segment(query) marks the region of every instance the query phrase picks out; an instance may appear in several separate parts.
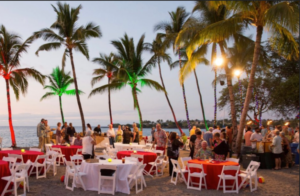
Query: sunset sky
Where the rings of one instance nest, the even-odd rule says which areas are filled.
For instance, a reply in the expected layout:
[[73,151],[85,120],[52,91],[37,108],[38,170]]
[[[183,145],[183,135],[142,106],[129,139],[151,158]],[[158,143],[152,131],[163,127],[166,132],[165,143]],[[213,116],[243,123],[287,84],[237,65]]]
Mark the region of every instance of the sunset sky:
[[[175,11],[178,6],[184,6],[188,12],[192,11],[195,2],[189,1],[171,1],[119,2],[115,1],[109,2],[73,2],[67,1],[73,8],[81,3],[83,7],[80,13],[78,25],[84,25],[91,21],[99,25],[103,35],[101,39],[90,39],[88,42],[90,61],[78,52],[74,52],[74,60],[78,79],[79,89],[85,92],[81,98],[86,123],[99,124],[105,126],[109,123],[108,102],[107,93],[96,95],[91,98],[87,98],[92,88],[90,83],[93,70],[99,66],[91,62],[93,58],[98,57],[100,53],[108,54],[115,51],[114,47],[110,44],[112,40],[117,40],[123,36],[125,32],[137,42],[141,35],[145,34],[145,42],[151,42],[155,38],[154,25],[162,21],[170,21],[169,11]],[[0,2],[1,10],[0,14],[1,22],[9,31],[17,33],[25,40],[35,31],[48,27],[55,21],[56,15],[50,4],[56,5],[56,2],[13,2]],[[43,118],[48,119],[50,125],[54,125],[61,120],[58,97],[53,97],[40,102],[40,98],[46,92],[40,84],[30,78],[28,91],[25,97],[21,96],[17,102],[12,90],[11,95],[13,119],[14,126],[35,126]],[[143,120],[150,120],[154,121],[158,119],[173,120],[168,104],[163,93],[144,87],[138,96],[143,117]],[[40,39],[32,44],[27,53],[23,54],[21,61],[22,67],[33,67],[46,75],[50,74],[53,68],[61,65],[63,49],[48,52],[42,51],[37,57],[34,52],[45,42]],[[112,92],[112,110],[114,122],[125,123],[139,122],[137,111],[133,109],[133,101],[130,86],[120,91]],[[186,120],[182,91],[178,78],[179,69],[170,70],[166,63],[162,63],[162,72],[169,97],[175,111],[178,120]],[[202,94],[207,119],[213,119],[214,97],[212,83],[215,76],[211,66],[199,65],[196,69]],[[190,119],[202,119],[202,115],[194,76],[192,75],[185,81],[186,93]],[[76,97],[62,96],[63,106],[66,121],[71,122],[75,125],[81,125],[80,117]],[[0,79],[0,126],[8,126],[7,103],[4,78]],[[154,68],[146,78],[150,78],[160,83],[158,69]],[[218,112],[217,119],[228,118],[229,108]],[[251,28],[245,34],[255,36],[255,29]],[[144,63],[151,57],[150,53],[144,53]],[[68,59],[65,66],[68,72],[72,68]],[[108,80],[104,79],[101,83],[96,84],[95,87],[106,84]],[[177,60],[172,50],[169,50],[173,61]],[[264,31],[263,40],[267,39],[268,34]],[[218,93],[224,86],[217,85]],[[271,117],[270,114],[264,114],[263,118]],[[210,51],[206,58],[210,60]]]

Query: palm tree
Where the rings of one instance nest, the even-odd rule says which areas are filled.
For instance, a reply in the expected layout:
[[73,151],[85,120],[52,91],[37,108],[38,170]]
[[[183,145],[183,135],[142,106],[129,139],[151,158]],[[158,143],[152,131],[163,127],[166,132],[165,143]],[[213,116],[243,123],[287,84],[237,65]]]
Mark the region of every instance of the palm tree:
[[[151,43],[147,43],[150,51],[154,55],[150,58],[154,59],[152,60],[157,63],[159,70],[160,77],[163,88],[166,89],[164,83],[161,70],[161,64],[160,66],[161,61],[166,61],[170,66],[171,62],[171,57],[166,53],[166,49],[163,45],[163,41],[161,35],[159,34],[157,34],[156,39]],[[166,92],[165,94],[165,98],[166,96],[167,101],[172,113],[175,123],[181,134],[183,133],[183,132],[177,121],[175,114],[175,113],[171,104],[168,96]]]
[[[109,84],[116,78],[117,74],[118,68],[116,65],[117,61],[112,53],[108,56],[104,55],[105,54],[100,54],[100,57],[96,58],[93,59],[93,62],[98,63],[101,67],[102,68],[94,69],[93,75],[97,75],[94,77],[93,77],[91,82],[92,86],[103,79],[106,75],[108,79],[108,89],[107,87],[108,93],[108,101],[110,117],[110,124],[113,124],[112,113],[111,108],[111,104],[110,91]],[[102,86],[92,90],[89,96],[90,97],[98,93],[98,89],[104,87]]]
[[[175,49],[175,40],[178,35],[183,28],[184,25],[189,15],[183,7],[178,7],[175,12],[173,11],[168,13],[170,14],[171,20],[170,22],[162,22],[156,25],[155,25],[154,29],[155,31],[160,30],[164,30],[165,32],[164,36],[165,38],[165,43],[168,47],[172,44],[173,45],[173,49]],[[187,122],[189,130],[191,129],[189,118],[188,108],[186,99],[185,88],[184,84],[183,83],[181,84],[182,88],[184,101],[186,113]],[[181,56],[184,52],[179,47],[178,49],[175,53],[179,55],[179,65],[180,69],[182,67]]]
[[[196,72],[196,71],[195,67],[192,71],[193,71],[195,78],[196,83],[199,96],[200,100],[200,102],[203,118],[206,130],[208,130],[208,127],[205,115],[205,113],[202,98],[202,97],[199,84],[198,79]],[[206,45],[203,45],[195,54],[196,57],[197,55],[197,64],[200,64],[202,63],[208,66],[209,62],[204,56],[205,52],[206,54],[207,49]],[[183,64],[182,70],[183,69],[188,69],[186,68],[190,67],[189,62],[187,58],[186,53],[182,53],[184,54],[180,57],[182,58],[181,61]],[[172,69],[179,66],[179,61],[175,61],[170,65],[171,69]]]
[[[53,41],[40,46],[36,52],[36,55],[38,55],[39,51],[49,51],[53,49],[58,49],[63,46],[65,46],[65,50],[63,54],[62,61],[62,69],[64,69],[66,57],[70,55],[70,59],[71,63],[74,82],[77,101],[80,113],[82,125],[82,129],[85,134],[85,123],[84,116],[79,95],[78,85],[73,56],[73,50],[78,51],[84,55],[89,60],[89,53],[88,48],[86,42],[89,38],[100,38],[102,35],[99,26],[95,26],[91,21],[85,26],[78,26],[77,23],[79,12],[82,7],[81,5],[75,8],[71,8],[67,3],[63,4],[59,2],[57,4],[57,8],[52,5],[53,8],[57,15],[56,21],[48,28],[41,29],[41,30],[33,33],[33,39],[42,38],[46,41]],[[53,31],[54,29],[58,30],[58,34]]]
[[13,90],[17,100],[19,100],[20,91],[24,96],[27,92],[28,84],[27,78],[31,77],[44,86],[44,81],[45,77],[41,73],[36,70],[32,68],[20,68],[21,65],[20,62],[21,55],[26,52],[32,42],[32,38],[29,38],[22,43],[21,41],[21,37],[13,33],[8,32],[5,27],[6,26],[1,25],[0,30],[0,75],[5,79],[7,96],[8,108],[8,119],[11,135],[12,147],[17,147],[14,131],[12,119],[11,103],[10,90],[10,85]]
[[[54,68],[52,72],[48,77],[50,84],[50,85],[45,86],[44,89],[48,89],[51,91],[46,93],[40,99],[41,101],[47,98],[49,98],[53,96],[59,96],[59,101],[61,116],[63,124],[64,122],[64,117],[62,105],[62,101],[61,96],[65,94],[66,95],[70,95],[74,96],[75,94],[75,89],[69,90],[68,89],[69,86],[74,83],[74,79],[70,77],[70,72],[65,73],[64,70],[59,70],[61,69],[57,66],[58,67]],[[79,94],[82,94],[83,92],[79,90]]]
[[[228,18],[230,13],[226,6],[222,5],[213,6],[215,2],[201,1],[197,1],[195,7],[193,8],[193,12],[200,12],[201,16],[198,20],[194,19],[190,21],[197,24],[186,26],[178,35],[176,39],[175,44],[179,47],[184,44],[186,47],[186,51],[188,58],[189,63],[184,67],[180,70],[180,81],[182,82],[186,79],[187,75],[191,73],[199,63],[197,57],[203,55],[204,49],[202,49],[205,45],[212,44],[211,57],[211,63],[214,61],[217,55],[217,45],[220,49],[224,59],[226,56],[225,48],[227,48],[227,39],[220,39],[217,35],[210,39],[205,39],[205,41],[201,42],[204,36],[209,36],[211,32],[207,30],[215,26],[215,23],[221,22]],[[230,99],[231,113],[231,117],[233,130],[233,134],[237,134],[237,124],[235,107],[235,103],[232,86],[232,75],[228,66],[228,61],[224,61],[223,66],[224,70],[225,70]],[[237,33],[242,31],[241,25],[235,28]],[[240,34],[236,34],[234,38],[237,39],[240,37],[244,37]],[[217,104],[215,100],[215,117],[216,115],[216,108]]]
[[97,92],[101,93],[105,92],[109,87],[111,91],[112,90],[119,90],[127,85],[131,86],[131,92],[133,97],[134,105],[134,109],[138,110],[141,131],[143,131],[143,127],[142,114],[138,100],[138,93],[141,93],[141,91],[138,87],[147,86],[151,88],[155,88],[158,91],[165,91],[163,87],[157,82],[150,79],[143,78],[151,71],[151,67],[156,63],[151,59],[144,64],[142,60],[142,54],[147,48],[144,42],[145,35],[141,36],[137,45],[135,47],[133,38],[129,38],[125,32],[124,37],[119,40],[112,41],[112,45],[117,49],[117,53],[114,56],[118,59],[119,69],[117,79],[113,81],[109,84],[98,88]]

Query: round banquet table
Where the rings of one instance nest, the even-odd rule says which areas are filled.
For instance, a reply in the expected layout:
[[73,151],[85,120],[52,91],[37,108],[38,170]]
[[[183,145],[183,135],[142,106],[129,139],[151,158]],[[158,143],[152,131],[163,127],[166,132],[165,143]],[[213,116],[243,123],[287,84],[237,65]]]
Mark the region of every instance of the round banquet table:
[[64,154],[67,161],[70,161],[70,156],[72,156],[76,154],[78,149],[82,149],[82,146],[76,146],[72,145],[68,147],[69,146],[53,145],[52,148],[60,148],[62,152],[63,156]]
[[43,152],[33,151],[26,150],[25,152],[21,152],[21,150],[6,150],[4,151],[0,151],[0,160],[4,159],[2,158],[4,157],[8,157],[8,154],[13,154],[22,155],[24,163],[28,162],[26,161],[29,160],[32,162],[36,162],[35,161],[38,155],[44,155],[44,153]]
[[[96,191],[98,190],[99,176],[99,171],[98,166],[101,165],[112,165],[117,166],[116,181],[116,192],[121,192],[126,194],[130,194],[130,186],[127,178],[129,174],[133,173],[133,172],[136,167],[136,163],[128,160],[123,164],[121,160],[116,159],[112,159],[111,163],[106,160],[99,160],[99,162],[95,163],[89,163],[85,161],[83,161],[80,167],[79,171],[86,173],[88,175],[82,176],[82,180],[87,190]],[[104,181],[103,184],[105,186],[111,186],[111,181]],[[76,183],[77,185],[81,186],[78,179],[77,178]]]
[[8,176],[11,175],[9,168],[9,163],[5,161],[0,160],[0,194],[2,194],[2,192],[4,189],[6,185],[7,181],[3,180],[2,181],[2,177]]
[[[154,162],[156,160],[157,154],[152,152],[145,152],[137,151],[136,154],[142,155],[144,156],[143,163],[146,163],[147,165],[146,164],[145,170],[148,171],[151,169],[151,165],[148,164],[149,162]],[[117,154],[117,158],[120,159],[121,159],[125,157],[130,157],[133,152],[134,151],[119,151]]]
[[[203,165],[204,173],[208,174],[206,176],[207,189],[217,189],[219,180],[218,174],[219,176],[222,172],[223,166],[237,166],[240,164],[235,162],[229,161],[222,162],[216,161],[214,161],[211,163],[206,160],[201,160],[196,159],[192,160],[189,160],[188,163],[201,164]],[[234,182],[230,180],[226,180],[226,185],[232,185],[233,183]],[[191,168],[191,172],[200,172],[200,170],[199,169]],[[199,182],[199,178],[193,178],[192,176],[192,181],[197,183]],[[236,173],[229,171],[225,174],[229,174],[233,175]],[[185,174],[186,179],[188,179],[188,173]],[[241,183],[241,180],[239,176],[239,183]]]

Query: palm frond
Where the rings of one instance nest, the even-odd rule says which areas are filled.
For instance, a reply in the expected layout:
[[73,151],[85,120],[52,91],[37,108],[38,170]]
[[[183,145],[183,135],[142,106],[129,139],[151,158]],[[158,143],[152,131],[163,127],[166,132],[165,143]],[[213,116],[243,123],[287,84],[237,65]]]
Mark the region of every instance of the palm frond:
[[53,49],[57,49],[61,47],[62,45],[62,43],[58,42],[51,42],[53,43],[48,43],[41,45],[38,49],[35,54],[38,56],[38,53],[41,51],[49,51]]
[[113,90],[119,90],[125,87],[126,83],[117,81],[113,82],[112,83],[101,86],[92,90],[88,97],[90,98],[92,96],[96,94],[101,94],[107,91],[108,89]]
[[45,93],[41,98],[40,101],[44,100],[44,99],[52,97],[56,95],[54,92],[49,92]]

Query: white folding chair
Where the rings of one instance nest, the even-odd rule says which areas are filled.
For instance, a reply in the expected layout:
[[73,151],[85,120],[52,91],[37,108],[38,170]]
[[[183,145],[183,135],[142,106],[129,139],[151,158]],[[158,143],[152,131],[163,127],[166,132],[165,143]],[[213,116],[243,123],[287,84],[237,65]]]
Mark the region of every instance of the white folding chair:
[[[86,173],[78,171],[77,167],[76,166],[73,162],[69,161],[66,161],[66,165],[67,175],[65,176],[66,182],[65,180],[66,185],[66,189],[72,190],[73,191],[76,186],[75,181],[77,179],[79,179],[79,181],[83,189],[86,190],[86,189],[81,177],[86,175]],[[73,179],[72,184],[72,186],[70,187],[68,186],[69,182],[69,178],[71,177]]]
[[[142,191],[143,191],[143,184],[146,188],[146,184],[143,174],[143,172],[146,166],[146,164],[138,163],[138,165],[134,172],[132,174],[128,175],[128,183],[131,189],[134,185],[132,182],[133,180],[135,181],[136,193],[138,193]],[[138,182],[140,179],[140,187],[141,187],[139,190],[138,186]]]
[[[29,176],[30,176],[30,175],[35,173],[36,175],[36,179],[42,178],[46,178],[46,163],[47,155],[38,155],[34,163],[31,164],[32,168],[31,168]],[[43,175],[39,175],[41,172],[43,168]],[[34,173],[33,170],[36,169],[36,170]],[[38,162],[41,160],[42,163]],[[39,169],[40,167],[40,171]]]
[[116,149],[110,148],[109,148],[107,152],[107,153],[110,157],[115,159],[117,157],[117,153]]
[[[34,151],[41,152],[41,149],[39,148],[29,148],[30,151]],[[46,151],[47,153],[47,149],[46,147]]]
[[16,160],[15,166],[19,165],[24,164],[23,157],[22,155],[12,154],[8,154],[8,157],[12,157],[17,159]]
[[153,150],[153,152],[159,155],[164,155],[164,151],[162,150]]
[[[207,189],[206,179],[205,178],[206,174],[204,172],[203,165],[201,164],[197,164],[189,163],[187,164],[188,170],[188,176],[187,189],[201,190],[201,188],[204,184],[205,189]],[[192,177],[195,178],[199,178],[199,183],[193,182],[192,181]],[[198,172],[191,172],[191,168],[193,168],[197,170],[201,170]],[[193,184],[198,184],[198,187],[194,187]],[[204,182],[202,185],[202,181]]]
[[134,157],[125,157],[125,162],[126,160],[134,162],[139,163],[139,162],[138,158]]
[[52,165],[53,175],[54,177],[57,174],[56,161],[58,154],[58,152],[53,151],[49,151],[47,152],[46,153],[47,158],[46,161],[46,165],[47,169],[46,171],[47,173],[50,169]]
[[26,185],[28,193],[29,191],[29,177],[28,175],[29,169],[32,163],[30,160],[26,160],[28,161],[23,165],[27,166],[25,168],[26,172],[24,173],[21,171],[23,170],[19,171],[17,169],[15,175],[19,177],[23,176],[24,175],[25,175]]
[[[238,193],[239,189],[238,182],[238,177],[240,166],[223,166],[222,172],[219,176],[219,180],[217,190],[218,190],[223,187],[223,193]],[[228,185],[228,186],[226,186],[226,180],[234,180],[234,182],[232,186]],[[225,175],[226,171],[234,171],[235,173],[234,175],[226,174]],[[233,190],[226,190],[227,187],[228,187],[232,189]],[[234,191],[234,187],[236,184],[236,188]],[[221,180],[223,183],[223,185],[221,185]]]
[[227,161],[231,161],[234,162],[239,163],[239,159],[235,158],[226,158]]
[[13,150],[13,148],[1,148],[2,151],[11,150]]
[[57,166],[60,166],[61,162],[63,163],[62,158],[66,155],[63,155],[61,149],[59,148],[51,148],[52,151],[58,152],[58,156],[57,157],[58,161],[57,162]]
[[[155,166],[155,174],[156,176],[160,176],[163,175],[163,168],[164,170],[163,166],[164,156],[157,156],[156,160],[154,162],[150,162],[147,164],[151,165],[151,169],[149,171],[150,175]],[[158,171],[160,167],[161,171],[159,173]]]
[[[131,156],[132,157],[133,157],[137,158],[140,163],[144,163],[144,156],[139,154],[132,153]],[[149,172],[144,169],[144,172],[143,173],[148,176],[151,176],[153,179],[153,177]]]
[[76,152],[76,155],[82,155],[82,149],[80,149],[78,148]]
[[191,160],[191,157],[181,157],[180,160],[181,158],[182,168],[186,168],[187,164],[188,161]]
[[[98,167],[99,173],[98,190],[98,194],[103,193],[110,194],[114,195],[115,193],[116,180],[117,166],[109,165],[99,165]],[[111,175],[113,176],[103,175],[102,174],[103,170],[112,170],[115,172]],[[111,187],[111,190],[107,190],[107,187]],[[107,182],[108,181],[112,181],[112,183],[110,182],[111,183]],[[103,180],[108,180],[106,182]]]
[[74,156],[70,156],[71,162],[73,162],[76,166],[79,171],[79,169],[80,167],[83,160],[84,160],[82,155],[72,155]]
[[[185,173],[189,172],[184,168],[182,169],[179,164],[177,160],[173,159],[171,159],[172,164],[173,166],[173,170],[171,176],[171,183],[175,184],[176,186],[178,177],[180,174],[180,178],[182,178],[185,184],[187,184],[184,174]],[[175,172],[176,174],[175,181],[173,178]]]
[[[239,189],[240,189],[248,179],[249,182],[250,190],[251,192],[257,190],[257,171],[260,165],[260,163],[255,161],[251,161],[246,170],[244,171],[239,171],[242,172],[238,175],[242,178],[242,183],[240,184]],[[254,189],[252,186],[252,178],[254,181]]]
[[46,152],[51,151],[52,145],[53,144],[45,144]]
[[9,168],[11,173],[13,172],[11,171],[15,168],[16,162],[17,159],[13,157],[3,157],[2,159],[3,161],[7,161],[9,164]]
[[[27,172],[26,167],[28,167],[24,164],[19,164],[21,165],[17,165],[15,169],[13,169],[10,176],[6,176],[1,178],[2,180],[7,181],[6,185],[1,195],[2,196],[9,192],[14,192],[14,195],[18,195],[17,193],[17,189],[22,181],[23,183],[23,188],[24,194],[22,195],[26,195],[26,180],[25,173]],[[8,189],[10,184],[13,184],[13,189],[9,190],[6,189]],[[20,175],[16,175],[16,171],[20,171]]]

